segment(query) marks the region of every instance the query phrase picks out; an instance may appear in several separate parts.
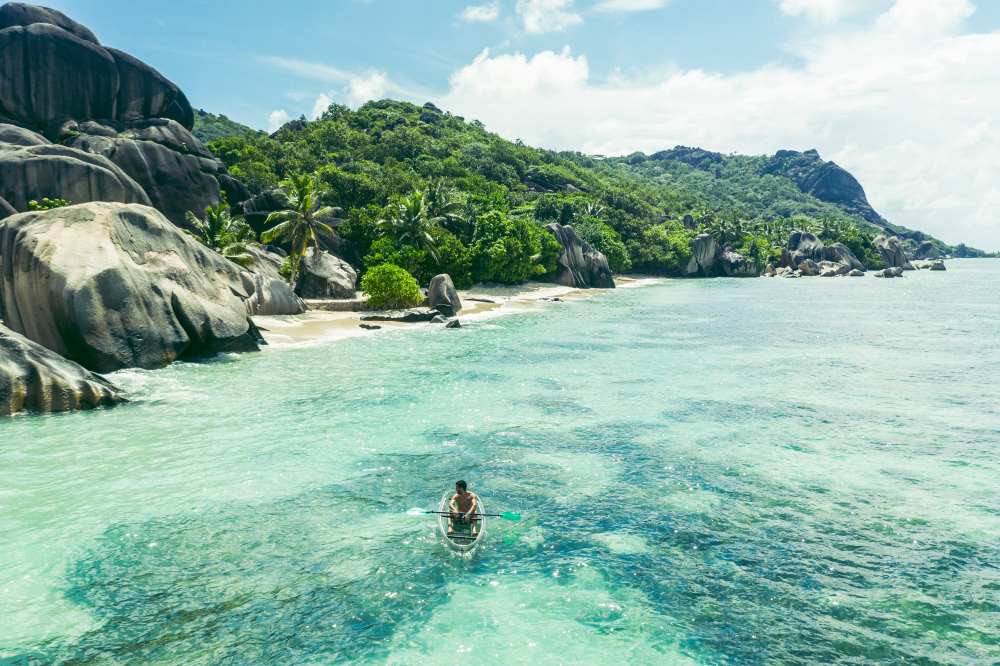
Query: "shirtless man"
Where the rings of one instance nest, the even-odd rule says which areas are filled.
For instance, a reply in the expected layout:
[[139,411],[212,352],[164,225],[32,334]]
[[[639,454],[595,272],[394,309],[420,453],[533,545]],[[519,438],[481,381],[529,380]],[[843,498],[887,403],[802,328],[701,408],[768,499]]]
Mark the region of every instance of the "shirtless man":
[[478,510],[478,498],[475,494],[467,490],[467,483],[463,480],[458,480],[455,485],[456,492],[449,502],[450,516],[450,531],[456,531],[457,524],[467,525],[471,523],[472,532],[477,533],[480,520],[472,517]]

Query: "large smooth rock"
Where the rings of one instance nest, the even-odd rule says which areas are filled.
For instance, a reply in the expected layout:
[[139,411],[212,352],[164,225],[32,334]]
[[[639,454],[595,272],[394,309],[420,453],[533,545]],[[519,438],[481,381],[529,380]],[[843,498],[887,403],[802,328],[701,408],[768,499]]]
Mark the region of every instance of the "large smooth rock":
[[552,233],[563,247],[557,258],[557,266],[554,281],[565,286],[577,288],[615,288],[614,279],[605,255],[595,249],[587,242],[578,236],[572,226],[552,222],[545,227]]
[[42,412],[57,412],[88,409],[115,404],[124,400],[120,390],[107,380],[64,358],[44,347],[0,325],[0,417],[23,411]]
[[896,267],[901,267],[905,270],[913,270],[912,266],[908,260],[904,251],[903,246],[899,238],[895,236],[878,235],[872,241],[873,245],[879,253],[886,266],[891,268]]
[[92,31],[55,9],[16,2],[9,2],[0,7],[0,29],[16,26],[26,26],[38,23],[48,23],[61,28],[83,40],[98,44],[98,40]]
[[847,267],[847,272],[853,269],[864,270],[865,266],[853,253],[847,246],[841,243],[834,243],[823,248],[823,257],[825,260],[841,264]]
[[804,276],[817,276],[820,270],[818,265],[814,260],[806,258],[800,261],[796,267],[799,273]]
[[336,256],[310,247],[302,257],[295,292],[303,298],[314,299],[330,299],[353,298],[356,294],[357,273],[350,264]]
[[123,52],[99,45],[91,32],[54,10],[38,7],[7,9],[0,17],[0,53],[0,114],[32,128],[45,129],[68,119],[128,121],[154,117],[171,118],[188,128],[193,127],[193,112],[186,98],[179,88],[150,66]]
[[10,328],[93,371],[105,372],[127,367],[158,368],[181,358],[199,357],[225,351],[257,351],[259,334],[249,319],[245,303],[254,288],[248,273],[175,227],[154,209],[140,205],[97,202],[11,216],[0,222],[0,279],[2,315]]
[[931,262],[927,270],[936,271],[945,271],[946,269],[944,262],[940,258]]
[[452,280],[448,274],[441,274],[431,278],[427,292],[429,306],[437,310],[447,317],[454,317],[462,308],[461,301]]
[[[81,135],[73,141],[72,146],[106,157],[139,184],[148,196],[151,203],[177,226],[186,226],[185,215],[188,211],[200,216],[207,206],[217,204],[220,199],[220,185],[217,176],[225,171],[223,165],[215,159],[203,157],[193,152],[181,152],[156,141],[132,139],[127,132],[114,138],[101,135]],[[204,150],[193,136],[194,147]],[[175,130],[184,130],[174,122]]]
[[695,275],[709,276],[714,273],[720,249],[716,240],[708,234],[700,234],[691,240],[690,245],[692,255],[685,270],[686,275]]
[[124,121],[151,118],[165,118],[175,120],[188,129],[193,128],[194,122],[193,110],[183,92],[174,84],[152,67],[132,56],[117,49],[105,47],[115,60],[118,74],[118,91],[113,119]]
[[0,195],[19,211],[27,210],[28,201],[45,197],[66,199],[74,203],[97,201],[150,204],[150,200],[141,186],[120,168],[105,157],[67,146],[51,144],[28,146],[0,145]]
[[725,276],[730,277],[757,277],[760,273],[760,268],[756,263],[748,259],[741,254],[729,248],[719,254],[717,262]]
[[253,264],[246,269],[251,273],[254,284],[254,292],[247,301],[247,307],[252,315],[291,315],[304,313],[307,308],[304,302],[294,292],[285,279],[280,276],[279,270],[284,260],[282,256],[257,247],[248,247],[247,251],[253,258]]
[[30,130],[14,125],[4,123],[0,123],[0,144],[8,144],[12,146],[26,146],[45,145],[51,143],[41,135]]
[[783,254],[782,263],[788,266],[797,266],[806,259],[818,262],[825,259],[823,242],[810,232],[798,231],[792,231]]

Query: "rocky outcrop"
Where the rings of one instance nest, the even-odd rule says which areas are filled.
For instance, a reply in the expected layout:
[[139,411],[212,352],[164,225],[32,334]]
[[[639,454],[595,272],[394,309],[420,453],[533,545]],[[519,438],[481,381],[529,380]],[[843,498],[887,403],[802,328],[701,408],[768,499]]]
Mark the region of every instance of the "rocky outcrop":
[[849,271],[847,275],[851,277],[862,277],[866,274],[863,270],[857,269],[853,269]]
[[[24,202],[36,197],[64,198],[73,202],[112,201],[152,204],[175,224],[183,227],[187,211],[200,215],[207,206],[218,203],[223,192],[231,203],[249,198],[249,191],[227,173],[225,168],[189,131],[193,126],[193,111],[179,88],[148,65],[126,53],[101,45],[89,30],[55,10],[10,2],[0,10],[0,117],[17,125],[0,125],[0,147],[45,148],[45,164],[32,168],[41,174],[27,180],[18,180],[18,174],[2,173],[3,195],[16,210],[26,211]],[[69,151],[68,146],[104,158],[118,168],[110,174],[83,174],[80,162],[88,163],[91,172],[95,165],[76,155],[60,154],[76,160],[51,159],[51,150]],[[119,176],[118,171],[125,173],[143,194],[130,196],[106,182]],[[5,156],[7,161],[34,157],[29,152]],[[48,138],[63,145],[50,147]]]
[[336,256],[310,247],[302,257],[295,292],[300,297],[310,299],[328,299],[353,298],[356,294],[357,273],[350,264]]
[[[100,126],[101,135],[81,134],[71,141],[72,146],[107,158],[135,180],[147,194],[152,205],[178,226],[185,226],[185,214],[190,211],[200,216],[206,207],[220,201],[220,185],[219,176],[225,173],[223,165],[212,157],[199,141],[184,128],[173,120],[158,119],[127,125],[121,132],[108,136],[107,131],[116,132],[107,125]],[[66,125],[68,132],[78,132],[83,129],[83,124]]]
[[898,237],[894,236],[879,235],[873,239],[872,244],[879,253],[884,264],[889,268],[900,267],[906,270],[913,270],[913,267],[908,260],[905,254],[902,243]]
[[825,260],[817,263],[818,275],[821,277],[833,277],[846,275],[853,269],[848,265],[837,262]]
[[889,267],[874,273],[874,276],[880,278],[896,278],[903,277],[904,268],[900,267]]
[[817,262],[825,259],[823,243],[812,233],[801,231],[792,231],[782,257],[782,264],[789,266],[797,266],[806,259]]
[[557,266],[554,281],[565,286],[577,288],[614,288],[615,284],[608,262],[604,254],[598,251],[578,236],[572,226],[552,222],[545,227],[552,233],[563,247],[557,258]]
[[90,31],[59,12],[47,8],[8,4],[0,9],[0,51],[0,114],[27,126],[44,130],[68,119],[85,120],[89,119],[126,121],[153,117],[172,118],[190,129],[193,125],[193,111],[179,88],[145,63],[114,49],[102,47]]
[[257,351],[259,334],[249,319],[245,302],[254,287],[249,274],[176,228],[154,209],[140,205],[97,202],[11,216],[0,222],[0,306],[7,325],[18,333],[92,370],[105,372],[127,367],[157,368],[181,358],[199,357],[225,351]]
[[819,273],[819,266],[814,260],[806,258],[799,262],[796,268],[800,275],[805,276],[817,276]]
[[826,202],[831,203],[850,213],[859,215],[871,223],[883,228],[888,225],[887,221],[872,208],[861,185],[854,176],[833,162],[824,161],[816,150],[809,150],[802,152],[790,150],[780,150],[768,160],[763,169],[763,173],[782,176],[790,179],[800,190]]
[[720,249],[716,240],[708,234],[703,233],[696,236],[691,240],[690,245],[692,255],[685,269],[685,274],[690,276],[695,275],[709,276],[714,274],[716,262]]
[[289,315],[300,314],[306,311],[306,305],[294,292],[285,279],[280,276],[279,270],[284,260],[282,256],[264,249],[250,246],[246,251],[254,261],[247,269],[253,282],[253,292],[246,303],[251,315]]
[[32,146],[49,144],[50,142],[41,135],[30,130],[14,125],[4,123],[0,123],[0,145],[15,146]]
[[15,26],[27,26],[38,23],[54,25],[85,41],[98,44],[96,36],[86,27],[74,21],[61,12],[53,9],[17,2],[11,2],[0,7],[0,30]]
[[15,210],[26,211],[30,200],[46,197],[67,199],[72,202],[107,201],[126,203],[137,203],[149,205],[150,201],[142,187],[117,166],[105,157],[69,147],[51,144],[27,146],[0,144],[0,194]]
[[943,254],[937,245],[930,241],[922,241],[917,247],[914,253],[914,258],[919,259],[931,260],[934,259],[941,259],[945,256]]
[[23,411],[40,412],[57,412],[88,409],[115,404],[124,400],[120,390],[105,379],[66,359],[46,348],[0,325],[0,417]]
[[[782,253],[782,264],[799,269],[802,275],[823,275],[824,271],[829,275],[843,275],[854,269],[864,270],[864,266],[847,246],[841,243],[834,243],[828,246],[812,233],[801,231],[794,231],[790,236],[785,248]],[[837,264],[840,266],[827,266],[823,264]]]
[[865,266],[853,253],[847,246],[841,243],[834,243],[823,248],[823,258],[828,261],[834,262],[846,266],[849,270],[853,269],[864,270]]
[[943,259],[936,259],[938,260],[920,261],[913,262],[914,269],[921,270],[944,271],[946,268]]
[[761,272],[759,266],[753,261],[745,257],[741,254],[729,248],[727,248],[720,253],[717,260],[717,264],[721,269],[724,275],[728,277],[757,277]]
[[441,274],[432,278],[427,289],[428,302],[430,307],[437,310],[447,317],[454,317],[462,308],[461,301],[452,280],[448,274]]
[[441,313],[432,308],[411,308],[411,309],[388,311],[362,315],[361,314],[360,321],[385,321],[403,323],[432,322],[437,317],[441,317]]

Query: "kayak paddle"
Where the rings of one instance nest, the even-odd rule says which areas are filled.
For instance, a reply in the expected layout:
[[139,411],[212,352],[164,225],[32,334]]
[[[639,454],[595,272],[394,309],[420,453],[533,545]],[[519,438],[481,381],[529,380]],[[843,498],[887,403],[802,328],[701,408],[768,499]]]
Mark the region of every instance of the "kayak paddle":
[[[491,514],[484,514],[478,513],[472,514],[472,517],[493,517],[514,522],[517,522],[521,520],[521,516],[519,513],[509,512],[501,512],[503,513]],[[423,511],[424,514],[451,515],[451,512],[441,511]]]

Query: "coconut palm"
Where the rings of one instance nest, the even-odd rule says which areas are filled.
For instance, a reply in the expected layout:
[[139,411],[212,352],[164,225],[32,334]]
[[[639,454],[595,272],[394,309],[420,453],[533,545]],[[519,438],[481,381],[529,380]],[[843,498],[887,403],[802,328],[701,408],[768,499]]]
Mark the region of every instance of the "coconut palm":
[[205,245],[217,251],[231,261],[245,267],[252,263],[253,257],[249,254],[247,244],[256,240],[254,232],[241,216],[231,216],[227,200],[223,197],[218,204],[206,206],[203,218],[199,218],[189,211],[184,215],[189,228],[188,231]]
[[429,219],[436,220],[444,227],[454,233],[460,233],[462,225],[468,222],[462,210],[462,202],[456,195],[454,189],[446,185],[444,181],[439,179],[432,189],[428,190],[425,195]]
[[335,233],[332,227],[322,220],[330,218],[338,212],[335,207],[321,205],[322,187],[319,181],[313,176],[303,174],[289,177],[281,182],[281,187],[287,199],[287,208],[270,213],[264,222],[277,224],[261,234],[261,240],[267,244],[277,240],[285,242],[290,248],[291,270],[290,283],[294,285],[298,275],[300,261],[310,243],[319,251],[319,237],[334,238]]
[[408,244],[425,251],[436,261],[438,261],[437,242],[433,234],[444,221],[443,215],[431,216],[426,195],[421,191],[416,191],[399,200],[391,209],[390,215],[377,221],[376,225],[381,235],[390,237],[403,244]]

